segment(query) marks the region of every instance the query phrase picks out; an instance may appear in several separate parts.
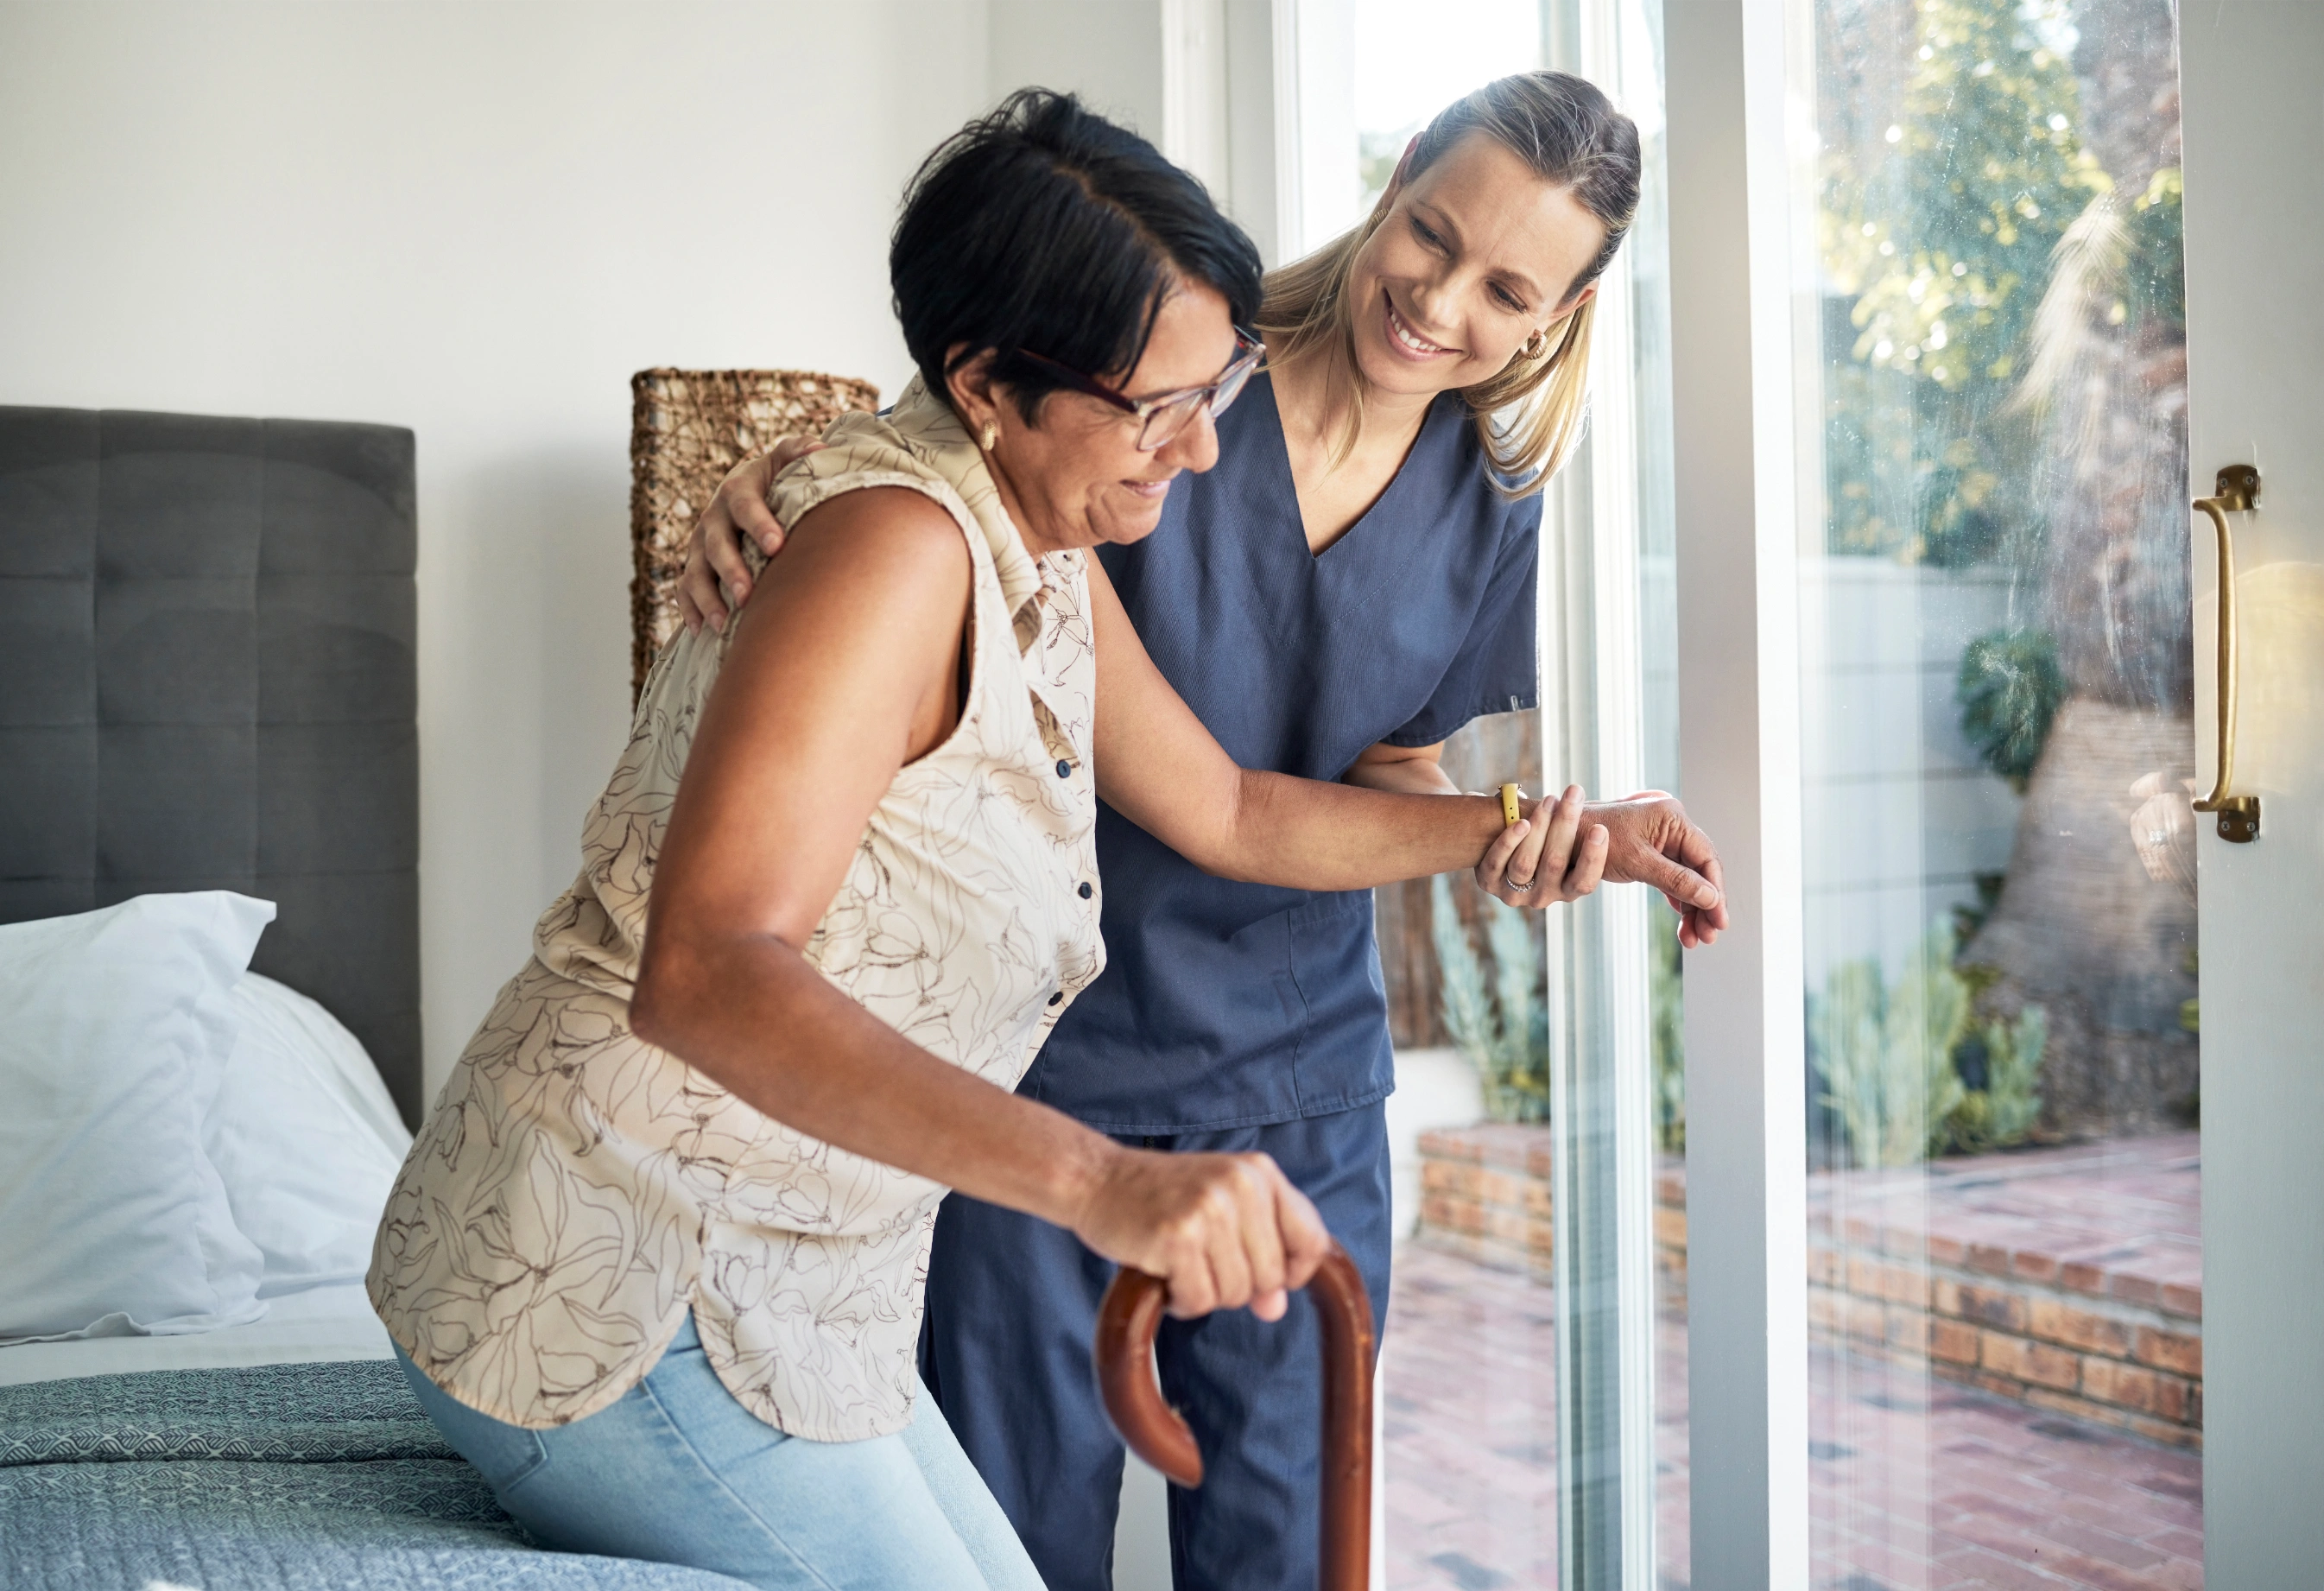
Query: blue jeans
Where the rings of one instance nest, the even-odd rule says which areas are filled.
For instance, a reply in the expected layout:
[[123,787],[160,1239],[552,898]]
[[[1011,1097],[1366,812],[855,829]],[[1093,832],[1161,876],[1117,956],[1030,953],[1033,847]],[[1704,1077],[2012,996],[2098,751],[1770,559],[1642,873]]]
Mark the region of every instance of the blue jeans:
[[730,1393],[708,1364],[690,1315],[647,1378],[605,1410],[562,1427],[534,1430],[501,1422],[456,1402],[398,1351],[405,1375],[434,1425],[483,1474],[503,1507],[541,1544],[558,1549],[676,1564],[724,1574],[755,1586],[839,1591],[1041,1591],[1041,1583],[1024,1549],[924,1389],[906,1431],[856,1442],[821,1442],[788,1436],[754,1416]]

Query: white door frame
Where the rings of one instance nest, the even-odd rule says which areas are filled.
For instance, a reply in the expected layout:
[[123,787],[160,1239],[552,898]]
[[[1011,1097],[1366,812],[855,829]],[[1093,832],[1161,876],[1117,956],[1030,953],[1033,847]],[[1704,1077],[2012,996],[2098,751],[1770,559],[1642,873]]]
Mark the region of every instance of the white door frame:
[[1664,0],[1669,185],[1681,761],[1690,812],[1720,843],[1734,925],[1712,949],[1687,954],[1686,1002],[1691,1584],[1699,1591],[1753,1591],[1804,1586],[1808,1579],[1805,1126],[1797,560],[1800,529],[1818,507],[1800,495],[1790,161],[1786,19],[1784,0]]
[[[2235,514],[2243,695],[2236,788],[2261,797],[2260,838],[2230,845],[2198,818],[2201,989],[2206,1572],[2212,1591],[2316,1585],[2324,1574],[2324,1362],[2316,1325],[2324,1302],[2324,943],[2313,898],[2324,871],[2324,309],[2316,302],[2313,261],[2324,247],[2324,8],[2309,0],[2205,0],[2183,10],[2181,44],[2191,487],[2207,496],[2222,465],[2255,462],[2264,476],[2258,513]],[[2213,652],[2197,646],[2198,766],[2207,787],[2215,764]],[[2209,630],[2218,586],[2209,528],[2199,519],[2193,543],[2199,634]]]

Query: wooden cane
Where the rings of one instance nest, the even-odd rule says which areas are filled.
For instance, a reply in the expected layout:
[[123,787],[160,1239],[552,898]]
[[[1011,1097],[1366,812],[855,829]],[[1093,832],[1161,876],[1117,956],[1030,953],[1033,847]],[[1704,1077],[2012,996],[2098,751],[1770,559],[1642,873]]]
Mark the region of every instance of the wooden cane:
[[[1322,1325],[1323,1380],[1319,1591],[1369,1591],[1370,1575],[1374,1327],[1367,1290],[1353,1261],[1334,1242],[1307,1289]],[[1127,1267],[1118,1273],[1100,1306],[1094,1359],[1102,1398],[1111,1421],[1130,1449],[1176,1484],[1191,1488],[1203,1483],[1203,1461],[1187,1424],[1164,1400],[1153,1372],[1151,1352],[1165,1305],[1166,1282]]]

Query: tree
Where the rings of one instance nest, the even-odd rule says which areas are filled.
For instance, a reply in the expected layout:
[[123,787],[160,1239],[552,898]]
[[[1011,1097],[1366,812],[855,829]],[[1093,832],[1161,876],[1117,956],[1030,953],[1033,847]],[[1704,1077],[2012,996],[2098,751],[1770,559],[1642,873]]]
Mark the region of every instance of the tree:
[[2044,41],[2038,23],[2059,20],[2061,0],[2020,10],[1969,0],[1831,5],[1824,34],[1826,145],[1822,166],[1821,252],[1834,317],[1826,338],[1835,354],[1845,338],[1847,357],[1828,360],[1827,467],[1832,505],[1831,549],[1957,565],[2015,551],[2041,528],[2020,487],[2033,471],[2031,427],[2009,406],[2052,253],[2072,218],[2111,182],[2080,135],[2076,82],[2069,63]]
[[2126,829],[2130,786],[2192,772],[2174,20],[2166,0],[1826,0],[1819,6],[1827,418],[1829,550],[1948,565],[1999,561],[2024,587],[2023,628],[1992,639],[1989,653],[2053,654],[2061,704],[2042,721],[1987,726],[2014,773],[2031,764],[2025,809],[2002,894],[1963,957],[1997,969],[1980,1008],[2005,1017],[2035,1003],[2050,1009],[2049,1105],[2052,1124],[2077,1131],[2147,1128],[2193,1088],[2194,1045],[2175,1022],[2192,926],[2192,896],[2141,864]]

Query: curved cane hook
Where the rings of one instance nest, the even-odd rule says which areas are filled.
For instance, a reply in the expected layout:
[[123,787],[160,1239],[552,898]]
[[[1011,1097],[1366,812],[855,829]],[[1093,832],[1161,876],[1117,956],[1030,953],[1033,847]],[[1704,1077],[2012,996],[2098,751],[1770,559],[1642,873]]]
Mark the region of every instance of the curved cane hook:
[[1153,1371],[1151,1353],[1166,1300],[1167,1284],[1162,1279],[1125,1266],[1102,1297],[1093,1351],[1102,1395],[1109,1418],[1131,1451],[1180,1486],[1193,1488],[1201,1485],[1204,1471],[1200,1454],[1186,1422],[1165,1401]]
[[[1309,1285],[1323,1339],[1323,1373],[1320,1583],[1324,1591],[1365,1591],[1370,1580],[1372,1399],[1375,1333],[1368,1292],[1354,1262],[1334,1242]],[[1094,1356],[1102,1400],[1114,1427],[1132,1451],[1180,1486],[1197,1487],[1203,1479],[1203,1461],[1188,1426],[1164,1400],[1153,1373],[1151,1352],[1166,1300],[1166,1283],[1150,1275],[1124,1267],[1105,1294],[1099,1314]]]

